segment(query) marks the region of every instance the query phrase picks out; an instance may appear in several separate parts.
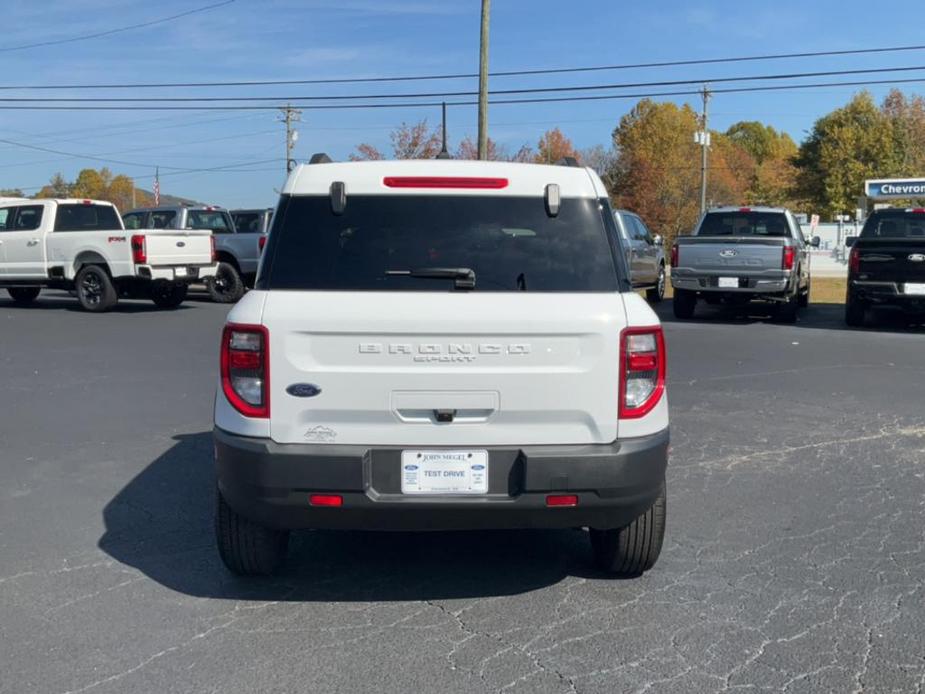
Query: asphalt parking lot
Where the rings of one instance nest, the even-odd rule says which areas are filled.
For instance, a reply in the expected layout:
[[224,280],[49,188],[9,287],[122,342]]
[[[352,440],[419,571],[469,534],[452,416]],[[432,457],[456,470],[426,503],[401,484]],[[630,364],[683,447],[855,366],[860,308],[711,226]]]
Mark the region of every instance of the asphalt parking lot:
[[228,307],[193,300],[174,312],[159,312],[149,303],[126,302],[110,315],[86,315],[68,295],[48,293],[33,308],[19,309],[0,299],[0,380],[4,397],[0,428],[0,692],[535,692],[920,692],[925,687],[925,331],[890,318],[873,329],[845,330],[838,307],[812,306],[794,327],[704,311],[702,321],[672,322],[669,302],[661,308],[668,340],[672,437],[668,537],[659,565],[640,580],[610,581],[593,571],[583,531],[420,534],[304,533],[297,536],[283,575],[260,581],[234,578],[223,569],[212,543],[211,414],[219,330]]

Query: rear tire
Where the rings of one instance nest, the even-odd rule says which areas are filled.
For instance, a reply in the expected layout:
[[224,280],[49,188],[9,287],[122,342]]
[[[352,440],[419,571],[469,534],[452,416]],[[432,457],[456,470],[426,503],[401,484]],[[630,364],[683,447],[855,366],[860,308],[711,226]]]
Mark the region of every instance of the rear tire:
[[810,302],[811,284],[808,284],[805,292],[800,294],[799,299],[799,307],[804,308],[808,307]]
[[602,530],[591,528],[589,532],[595,562],[600,569],[614,577],[635,577],[652,568],[660,555],[666,527],[667,505],[666,484],[663,482],[658,496],[652,506],[645,512],[623,528]]
[[14,303],[21,306],[27,305],[33,302],[39,295],[42,289],[38,287],[9,287],[7,291]]
[[679,319],[689,319],[693,317],[695,311],[697,300],[696,294],[689,290],[683,290],[679,289],[675,291],[673,301],[673,308],[674,316]]
[[271,529],[255,523],[239,515],[228,506],[218,489],[216,495],[215,529],[218,551],[225,566],[233,573],[244,576],[269,576],[277,570],[284,560],[288,551],[289,532]]
[[797,295],[789,298],[786,302],[779,305],[776,315],[776,318],[779,322],[791,324],[796,322],[798,309],[800,302],[799,296]]
[[867,305],[860,301],[849,297],[846,303],[845,310],[845,323],[851,327],[864,327],[867,309]]
[[245,291],[245,287],[242,277],[234,265],[226,262],[219,262],[215,276],[207,278],[205,282],[208,292],[212,300],[218,303],[235,303],[242,297]]
[[118,302],[118,296],[108,273],[101,265],[85,265],[80,269],[75,279],[75,285],[77,298],[82,308],[86,311],[100,313],[110,309]]
[[660,303],[664,298],[666,282],[666,275],[664,265],[660,265],[656,286],[647,290],[646,291],[646,298],[651,304]]
[[187,297],[188,287],[185,283],[157,282],[152,284],[151,293],[151,299],[158,308],[165,309],[174,309],[180,306]]

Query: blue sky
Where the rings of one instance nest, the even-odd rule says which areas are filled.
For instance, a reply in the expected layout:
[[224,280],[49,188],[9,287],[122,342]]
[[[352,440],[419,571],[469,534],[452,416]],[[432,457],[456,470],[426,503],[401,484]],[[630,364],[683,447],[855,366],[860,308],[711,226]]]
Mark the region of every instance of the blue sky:
[[[48,0],[42,3],[0,0],[5,31],[0,39],[0,85],[120,82],[292,79],[384,76],[478,71],[479,0],[244,0],[172,22],[89,40],[26,50],[3,50],[28,43],[71,37],[160,18],[209,4],[211,0],[161,1]],[[895,1],[878,7],[834,1],[714,2],[619,3],[598,1],[493,0],[491,34],[491,70],[562,67],[918,44],[925,12],[919,3]],[[58,170],[71,180],[81,168],[107,162],[30,150],[25,144],[124,162],[107,164],[114,171],[136,177],[139,186],[150,188],[155,166],[160,166],[162,190],[226,206],[271,206],[283,178],[283,132],[275,111],[91,112],[0,110],[0,138],[19,145],[0,144],[0,187],[38,188]],[[493,79],[492,88],[714,78],[779,72],[925,65],[925,51],[904,53],[581,74]],[[612,129],[635,100],[498,106],[490,109],[490,136],[512,151],[526,143],[534,146],[544,130],[558,125],[578,147],[609,143]],[[302,160],[319,150],[344,159],[360,141],[388,150],[388,131],[403,121],[440,120],[436,107],[304,112],[295,156]],[[711,128],[724,129],[737,120],[763,120],[801,140],[817,117],[844,103],[858,88],[840,87],[801,92],[719,95],[711,102]],[[476,89],[475,80],[400,84],[161,90],[120,96],[258,95],[281,96]],[[476,109],[457,106],[448,114],[451,146],[476,130]],[[75,93],[5,92],[0,97],[67,96]],[[237,165],[236,172],[183,172],[183,170]],[[924,85],[904,85],[908,91],[925,91]],[[889,87],[870,88],[879,99]],[[925,78],[925,70],[902,76]]]

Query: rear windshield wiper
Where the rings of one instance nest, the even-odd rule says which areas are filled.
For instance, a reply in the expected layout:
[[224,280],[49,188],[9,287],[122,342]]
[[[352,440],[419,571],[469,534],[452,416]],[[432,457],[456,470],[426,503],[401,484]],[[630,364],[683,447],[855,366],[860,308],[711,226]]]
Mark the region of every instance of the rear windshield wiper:
[[476,282],[475,272],[469,268],[425,267],[405,270],[387,270],[385,274],[389,276],[405,276],[417,278],[438,279],[450,279],[454,280],[454,289],[474,289]]

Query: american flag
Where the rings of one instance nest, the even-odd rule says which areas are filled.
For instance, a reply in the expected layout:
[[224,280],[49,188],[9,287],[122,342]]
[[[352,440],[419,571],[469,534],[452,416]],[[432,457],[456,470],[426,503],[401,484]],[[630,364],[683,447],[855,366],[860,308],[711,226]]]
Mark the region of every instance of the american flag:
[[159,173],[159,169],[156,170],[155,180],[153,186],[154,206],[159,206],[160,202],[160,196]]

